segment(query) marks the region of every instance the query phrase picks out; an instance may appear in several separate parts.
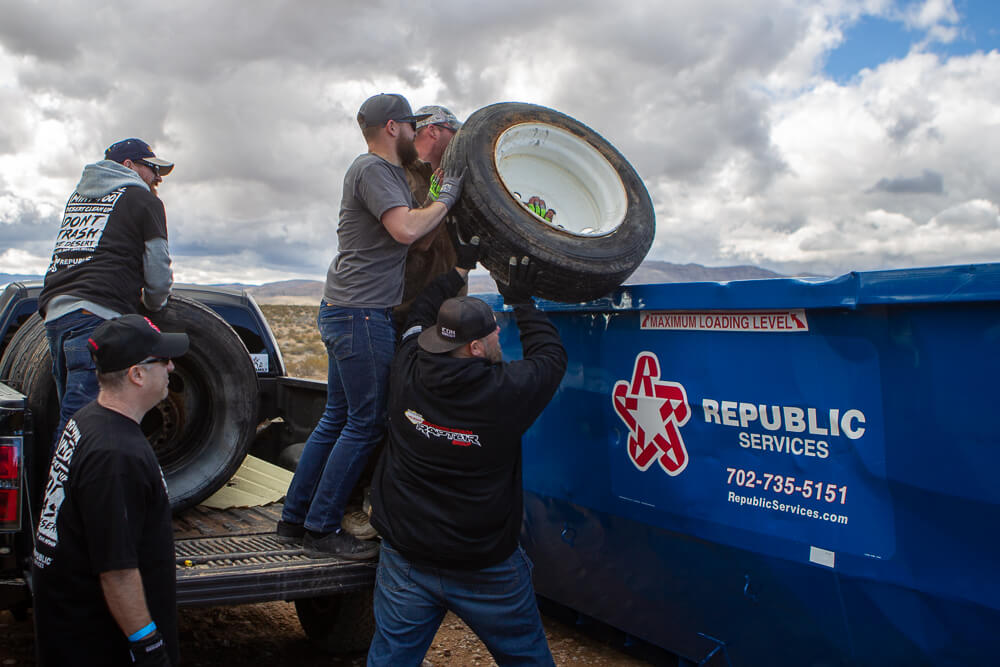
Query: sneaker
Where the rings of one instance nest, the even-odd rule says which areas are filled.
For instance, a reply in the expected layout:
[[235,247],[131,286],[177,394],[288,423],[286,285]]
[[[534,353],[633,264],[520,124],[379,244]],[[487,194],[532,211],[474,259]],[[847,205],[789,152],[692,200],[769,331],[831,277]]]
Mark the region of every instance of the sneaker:
[[303,551],[306,556],[312,558],[319,558],[336,557],[349,560],[369,560],[375,558],[379,551],[379,545],[374,542],[362,541],[345,531],[332,532],[322,536],[317,536],[310,531],[306,533],[303,542]]
[[361,540],[371,540],[378,536],[377,530],[371,525],[368,514],[362,510],[349,512],[344,515],[341,525],[344,530]]
[[277,524],[276,533],[276,538],[279,542],[288,543],[292,543],[301,542],[305,533],[305,529],[303,525],[279,520]]

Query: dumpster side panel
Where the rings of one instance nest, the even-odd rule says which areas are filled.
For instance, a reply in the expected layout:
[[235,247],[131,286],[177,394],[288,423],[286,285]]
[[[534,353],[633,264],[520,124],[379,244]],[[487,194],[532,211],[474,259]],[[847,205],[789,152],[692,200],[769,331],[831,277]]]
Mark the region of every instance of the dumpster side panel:
[[[1000,622],[1000,578],[993,573],[993,528],[1000,519],[1000,452],[994,382],[1000,374],[1000,265],[854,274],[825,282],[790,281],[649,286],[623,290],[601,303],[551,307],[569,353],[570,367],[556,397],[524,439],[525,544],[535,561],[539,593],[696,661],[715,651],[737,664],[968,664],[990,659],[1000,648],[994,629]],[[500,313],[505,356],[518,356],[515,329]]]

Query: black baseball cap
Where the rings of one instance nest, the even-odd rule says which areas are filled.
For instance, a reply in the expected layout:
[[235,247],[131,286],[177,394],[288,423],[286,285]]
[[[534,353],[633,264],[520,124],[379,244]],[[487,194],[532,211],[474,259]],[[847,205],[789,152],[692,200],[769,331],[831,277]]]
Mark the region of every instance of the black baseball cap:
[[114,143],[105,150],[105,159],[121,163],[127,160],[147,162],[159,167],[158,173],[162,176],[169,174],[174,167],[174,163],[156,157],[149,144],[140,139],[131,138]]
[[418,343],[424,350],[434,353],[442,353],[451,351],[463,345],[486,336],[496,330],[497,324],[492,309],[483,301],[475,297],[464,296],[447,299],[439,308],[436,324],[431,328],[425,330],[418,336]]
[[108,373],[128,368],[150,357],[168,359],[182,356],[189,348],[189,339],[186,333],[163,333],[147,318],[137,314],[129,314],[103,322],[98,326],[88,340],[88,345],[99,372]]
[[414,115],[408,102],[401,94],[378,94],[367,99],[362,105],[356,117],[361,128],[384,126],[387,121],[392,120],[399,122],[415,122],[428,118],[431,114],[420,114]]

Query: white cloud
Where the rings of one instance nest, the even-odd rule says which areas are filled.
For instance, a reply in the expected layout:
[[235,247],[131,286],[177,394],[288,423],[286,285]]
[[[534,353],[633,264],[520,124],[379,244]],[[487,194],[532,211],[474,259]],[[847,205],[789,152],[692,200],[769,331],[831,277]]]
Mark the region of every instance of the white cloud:
[[[8,248],[0,253],[0,273],[15,274],[25,274],[42,273],[49,262],[47,258],[37,256],[23,250],[16,248]],[[38,267],[42,267],[41,271]]]
[[902,13],[905,22],[908,27],[925,30],[929,30],[938,27],[942,24],[955,24],[959,18],[952,0],[926,0],[922,3],[911,3],[904,7]]
[[[888,0],[709,0],[704,2],[560,3],[447,3],[425,13],[393,0],[344,12],[341,5],[314,1],[252,9],[235,2],[150,4],[54,1],[45,6],[0,0],[0,247],[4,261],[44,271],[62,207],[84,164],[97,159],[108,142],[140,135],[178,166],[162,185],[176,273],[181,280],[260,282],[286,276],[322,278],[336,250],[336,220],[343,174],[353,157],[365,149],[353,117],[362,100],[377,92],[402,92],[415,106],[443,102],[462,117],[493,102],[515,100],[552,106],[595,128],[620,149],[643,176],[656,208],[659,230],[650,258],[715,265],[754,262],[776,270],[825,272],[995,260],[1000,249],[994,226],[1000,178],[994,157],[1000,153],[1000,56],[996,52],[944,59],[921,50],[931,41],[951,40],[961,21],[952,0],[899,3]],[[847,28],[867,14],[901,22],[914,33],[915,47],[907,57],[865,70],[847,84],[834,83],[820,69],[829,51],[844,44]]]

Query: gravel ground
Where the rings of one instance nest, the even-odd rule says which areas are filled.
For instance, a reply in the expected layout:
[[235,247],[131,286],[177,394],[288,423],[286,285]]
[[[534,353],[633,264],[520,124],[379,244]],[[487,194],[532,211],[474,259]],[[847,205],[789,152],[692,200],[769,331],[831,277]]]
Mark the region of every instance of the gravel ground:
[[[365,664],[364,654],[335,659],[314,649],[300,627],[293,606],[284,601],[227,607],[180,609],[180,636],[183,664],[190,666],[238,665],[243,664],[298,667],[305,665],[357,666]],[[543,621],[556,664],[562,666],[590,665],[623,667],[649,664],[579,632],[575,628],[545,615]],[[485,647],[460,619],[449,613],[445,618],[427,654],[427,663],[435,667],[486,666],[495,664]],[[0,612],[0,667],[35,665],[33,633],[30,619],[18,622],[8,611]]]

